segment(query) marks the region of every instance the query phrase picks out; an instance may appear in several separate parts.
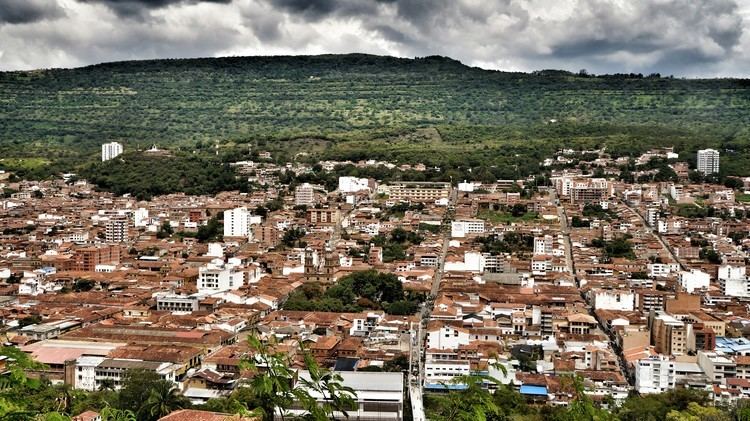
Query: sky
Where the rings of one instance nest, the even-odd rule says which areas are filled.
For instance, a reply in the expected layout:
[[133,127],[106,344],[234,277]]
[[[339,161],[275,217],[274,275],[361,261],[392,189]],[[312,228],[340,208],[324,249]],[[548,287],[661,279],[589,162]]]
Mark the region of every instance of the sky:
[[363,53],[409,57],[433,55],[449,56],[468,65],[508,71],[529,71],[545,69],[586,70],[590,73],[656,73],[686,77],[750,77],[750,0],[307,0],[0,0],[0,70],[22,70],[57,67],[75,67],[103,62],[138,59],[257,55],[286,55],[336,53]]

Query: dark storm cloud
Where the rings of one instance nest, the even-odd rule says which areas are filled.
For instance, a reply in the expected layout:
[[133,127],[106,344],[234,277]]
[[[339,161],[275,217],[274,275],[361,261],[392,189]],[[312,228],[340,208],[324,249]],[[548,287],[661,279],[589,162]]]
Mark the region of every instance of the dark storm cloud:
[[394,2],[396,0],[267,0],[267,3],[276,8],[283,11],[312,20],[319,20],[326,17],[335,16],[356,17],[363,18],[369,15],[377,13],[377,9],[379,4]]
[[55,1],[41,0],[2,0],[0,3],[0,24],[6,23],[11,24],[19,24],[30,23],[46,19],[61,17],[65,15],[64,11]]
[[641,67],[645,70],[659,69],[663,72],[679,72],[685,68],[719,61],[732,55],[735,47],[739,46],[743,30],[743,22],[738,13],[737,3],[731,0],[664,0],[660,1],[633,2],[628,8],[615,7],[608,1],[590,1],[573,16],[562,22],[562,26],[573,30],[560,30],[557,38],[551,38],[550,51],[542,55],[550,59],[583,61],[591,57],[602,58],[626,55],[635,59],[651,55],[657,57],[649,64]]
[[681,75],[748,75],[750,67],[750,35],[744,30],[750,23],[750,0],[0,0],[0,69],[69,66],[124,59],[227,55],[310,54],[359,52],[410,57],[436,54],[453,57],[467,64],[488,68],[529,71],[543,68],[586,69],[594,73],[635,72],[657,72]]
[[126,17],[139,17],[150,10],[161,8],[172,5],[185,4],[195,4],[203,2],[208,3],[221,3],[228,4],[233,0],[76,0],[80,2],[94,4],[103,4],[121,16]]

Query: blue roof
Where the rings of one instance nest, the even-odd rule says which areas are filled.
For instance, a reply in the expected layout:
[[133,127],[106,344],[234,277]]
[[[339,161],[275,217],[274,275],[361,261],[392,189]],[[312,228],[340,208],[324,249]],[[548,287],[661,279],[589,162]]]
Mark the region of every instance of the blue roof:
[[526,385],[522,385],[520,388],[520,393],[524,395],[540,395],[547,396],[547,390],[546,386]]
[[736,354],[745,352],[750,351],[750,340],[743,338],[738,338],[716,337],[716,350],[729,354]]

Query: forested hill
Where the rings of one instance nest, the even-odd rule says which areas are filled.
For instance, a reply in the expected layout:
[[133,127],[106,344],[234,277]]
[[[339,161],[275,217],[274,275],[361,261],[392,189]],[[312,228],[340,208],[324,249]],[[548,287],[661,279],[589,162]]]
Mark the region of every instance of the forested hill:
[[[0,156],[18,158],[43,157],[74,162],[94,158],[100,143],[118,139],[131,149],[156,143],[160,146],[195,146],[309,137],[335,142],[325,150],[336,155],[359,154],[366,144],[371,153],[404,160],[416,150],[401,135],[415,128],[436,128],[445,146],[431,147],[427,159],[439,161],[441,151],[451,156],[475,143],[491,149],[504,141],[539,142],[580,140],[585,144],[608,142],[632,147],[634,139],[653,144],[666,139],[685,151],[706,145],[732,151],[747,151],[750,137],[750,81],[733,79],[690,80],[636,75],[587,76],[558,71],[511,73],[472,68],[442,56],[410,59],[354,54],[348,55],[245,57],[117,62],[79,68],[0,73]],[[383,146],[385,136],[392,146]]]

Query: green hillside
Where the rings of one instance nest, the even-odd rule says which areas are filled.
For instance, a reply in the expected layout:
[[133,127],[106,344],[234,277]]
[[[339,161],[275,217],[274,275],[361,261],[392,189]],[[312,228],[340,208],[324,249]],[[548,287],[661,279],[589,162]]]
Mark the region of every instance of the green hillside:
[[191,150],[216,146],[230,156],[243,143],[275,152],[282,159],[302,150],[316,157],[352,158],[367,157],[426,162],[438,165],[523,165],[525,169],[557,147],[609,145],[613,153],[634,153],[648,146],[672,144],[688,158],[699,147],[713,146],[722,150],[726,174],[742,174],[750,165],[750,80],[723,79],[690,80],[632,75],[589,77],[558,71],[511,73],[470,68],[448,58],[403,59],[364,55],[284,56],[118,62],[79,68],[0,73],[0,154],[2,167],[33,173],[69,168],[96,159],[101,142],[122,141],[128,151],[153,145]]

